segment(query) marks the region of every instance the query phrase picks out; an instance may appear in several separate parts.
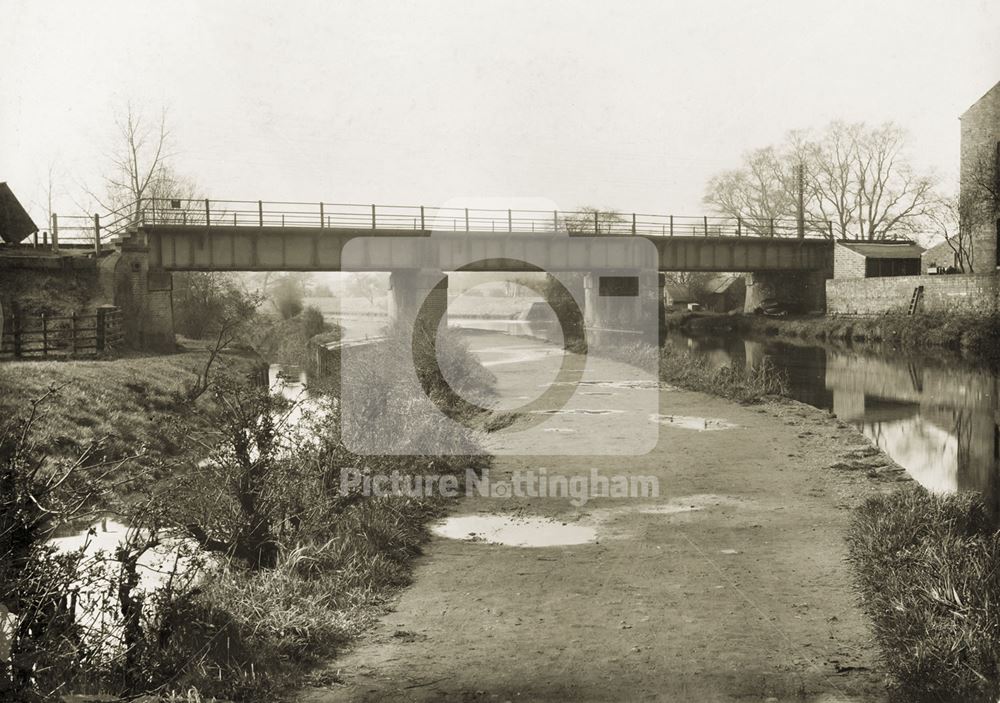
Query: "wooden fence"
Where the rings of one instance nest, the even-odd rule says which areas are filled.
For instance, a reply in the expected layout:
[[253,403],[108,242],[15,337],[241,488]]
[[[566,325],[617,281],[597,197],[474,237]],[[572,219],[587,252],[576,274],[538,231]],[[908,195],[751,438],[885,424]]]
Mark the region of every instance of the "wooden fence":
[[2,332],[0,336],[0,359],[25,359],[64,358],[94,356],[111,350],[122,342],[121,310],[113,306],[101,306],[93,313],[62,316],[17,314],[4,316]]

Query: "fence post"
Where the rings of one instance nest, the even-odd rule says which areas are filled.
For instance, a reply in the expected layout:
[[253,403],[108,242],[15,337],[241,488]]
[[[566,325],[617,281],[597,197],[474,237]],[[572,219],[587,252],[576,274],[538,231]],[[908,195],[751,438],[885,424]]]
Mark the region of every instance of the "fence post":
[[324,221],[325,217],[324,210],[324,205],[321,201],[319,204],[320,212],[320,228],[322,229],[324,226]]
[[102,306],[97,308],[95,326],[95,345],[97,353],[101,353],[105,350],[106,342],[106,308]]
[[59,248],[58,237],[58,217],[56,213],[51,214],[51,239],[53,252],[54,251],[58,252]]
[[11,323],[13,340],[14,354],[15,358],[21,357],[22,353],[21,319],[21,318],[16,308],[12,313]]
[[100,233],[100,215],[95,213],[93,217],[94,223],[94,244],[95,256],[99,257],[101,252]]
[[371,227],[374,231],[376,228],[376,205],[372,203],[371,208]]

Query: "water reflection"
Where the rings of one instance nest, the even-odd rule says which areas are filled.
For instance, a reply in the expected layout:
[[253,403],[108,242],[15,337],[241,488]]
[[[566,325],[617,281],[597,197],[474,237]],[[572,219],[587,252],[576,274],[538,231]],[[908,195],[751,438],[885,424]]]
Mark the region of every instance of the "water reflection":
[[987,495],[992,506],[998,506],[1000,462],[1000,406],[998,402],[998,376],[988,370],[947,365],[927,359],[879,356],[871,352],[847,351],[723,337],[690,338],[674,333],[667,344],[682,345],[718,365],[731,364],[758,366],[766,357],[788,374],[791,395],[800,401],[835,412],[844,421],[851,422],[928,489],[938,492],[975,490]]

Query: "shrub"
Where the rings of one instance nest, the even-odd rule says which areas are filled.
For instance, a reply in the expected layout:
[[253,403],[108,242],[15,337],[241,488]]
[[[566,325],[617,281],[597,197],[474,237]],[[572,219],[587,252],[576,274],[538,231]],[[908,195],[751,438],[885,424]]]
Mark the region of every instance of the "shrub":
[[861,597],[862,607],[871,620],[885,666],[906,701],[996,701],[1000,691],[1000,535],[981,498],[975,494],[934,496],[918,486],[888,495],[871,498],[857,510],[848,533],[849,559]]
[[313,306],[307,306],[301,311],[300,318],[302,327],[303,335],[308,339],[324,332],[328,331],[329,327],[325,321],[323,314],[319,309]]

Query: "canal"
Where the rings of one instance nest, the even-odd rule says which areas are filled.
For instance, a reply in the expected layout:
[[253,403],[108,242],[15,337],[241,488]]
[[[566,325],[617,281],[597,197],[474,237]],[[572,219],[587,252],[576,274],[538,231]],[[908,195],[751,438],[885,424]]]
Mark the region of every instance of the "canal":
[[982,492],[995,507],[998,501],[998,475],[1000,468],[1000,408],[998,404],[998,375],[986,369],[966,366],[960,362],[904,354],[900,352],[826,348],[728,336],[688,336],[673,332],[668,338],[667,347],[685,348],[716,365],[757,366],[767,359],[786,373],[792,398],[835,413],[838,418],[859,428],[863,433],[927,489],[941,493],[969,490]]

